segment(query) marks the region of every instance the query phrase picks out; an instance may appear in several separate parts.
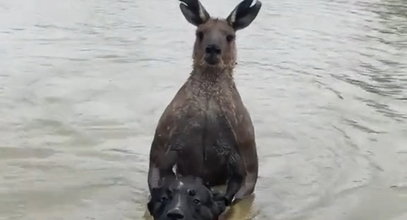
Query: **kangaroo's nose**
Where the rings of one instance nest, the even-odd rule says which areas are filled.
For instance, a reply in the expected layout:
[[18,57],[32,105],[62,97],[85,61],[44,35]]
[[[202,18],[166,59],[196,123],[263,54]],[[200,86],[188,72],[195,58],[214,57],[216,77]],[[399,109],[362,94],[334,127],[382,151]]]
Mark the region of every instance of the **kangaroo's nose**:
[[184,219],[184,215],[180,209],[176,208],[174,209],[172,209],[167,212],[167,217],[171,219],[172,220],[180,220]]
[[209,54],[217,55],[221,53],[221,50],[219,46],[214,44],[211,44],[207,46],[205,50],[206,53]]

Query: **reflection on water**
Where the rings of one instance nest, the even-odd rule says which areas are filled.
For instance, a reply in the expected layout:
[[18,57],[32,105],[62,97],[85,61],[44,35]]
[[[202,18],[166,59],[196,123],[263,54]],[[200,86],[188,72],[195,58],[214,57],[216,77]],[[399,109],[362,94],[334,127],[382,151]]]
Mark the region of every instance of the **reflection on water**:
[[[50,1],[12,1],[0,0],[0,135],[0,219],[141,219],[146,210],[145,205],[148,195],[146,176],[149,148],[156,124],[164,108],[187,77],[191,67],[191,54],[194,29],[182,17],[176,1]],[[260,160],[260,174],[255,198],[243,201],[224,214],[226,219],[262,219],[319,220],[334,219],[407,220],[407,169],[407,71],[407,6],[404,0],[317,0],[303,1],[297,0],[277,1],[263,0],[263,8],[255,22],[247,29],[238,33],[239,62],[235,74],[237,85],[254,121]],[[227,15],[238,1],[202,0],[208,10],[218,16]]]

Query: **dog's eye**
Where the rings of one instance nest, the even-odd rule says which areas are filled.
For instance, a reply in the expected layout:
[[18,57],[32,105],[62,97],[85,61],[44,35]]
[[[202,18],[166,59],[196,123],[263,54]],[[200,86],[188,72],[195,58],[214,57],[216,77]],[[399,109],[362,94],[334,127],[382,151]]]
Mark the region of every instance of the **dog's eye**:
[[201,204],[201,201],[200,200],[195,198],[193,201],[194,204],[197,205]]
[[188,193],[190,196],[195,196],[196,195],[196,191],[192,189],[193,190],[189,190]]
[[169,199],[165,196],[162,196],[160,200],[161,202],[165,202]]

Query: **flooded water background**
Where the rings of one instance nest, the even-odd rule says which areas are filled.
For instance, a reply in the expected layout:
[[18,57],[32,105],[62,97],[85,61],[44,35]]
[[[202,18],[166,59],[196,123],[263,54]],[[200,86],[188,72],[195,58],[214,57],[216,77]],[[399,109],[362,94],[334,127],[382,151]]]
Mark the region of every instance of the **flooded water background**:
[[[147,183],[148,152],[158,118],[190,72],[194,29],[181,15],[177,1],[150,1],[76,0],[64,1],[42,0],[0,0],[0,220],[10,220],[143,219],[148,194]],[[237,37],[239,54],[235,77],[238,88],[254,122],[260,162],[260,172],[254,202],[244,201],[229,212],[229,219],[282,220],[406,220],[407,214],[407,2],[403,0],[293,0],[279,1],[263,0],[262,11],[250,27],[239,32]],[[212,15],[226,17],[238,1],[201,0]]]

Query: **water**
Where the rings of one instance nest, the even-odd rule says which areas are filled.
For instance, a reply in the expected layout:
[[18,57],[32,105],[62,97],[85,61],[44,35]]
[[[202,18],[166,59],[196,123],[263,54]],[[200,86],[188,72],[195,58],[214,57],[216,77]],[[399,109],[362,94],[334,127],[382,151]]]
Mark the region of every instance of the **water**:
[[[183,19],[176,1],[137,1],[87,0],[56,1],[50,0],[14,1],[0,0],[0,219],[49,220],[95,219],[100,220],[123,219],[144,219],[148,194],[146,176],[149,148],[158,118],[190,72],[194,28]],[[263,0],[263,8],[255,22],[248,29],[238,32],[239,63],[235,71],[236,83],[254,121],[260,161],[260,173],[254,201],[247,200],[234,207],[228,214],[230,220],[250,219],[261,220],[407,220],[407,2],[403,0],[293,0],[279,1]],[[210,14],[225,17],[239,1],[202,0]]]

